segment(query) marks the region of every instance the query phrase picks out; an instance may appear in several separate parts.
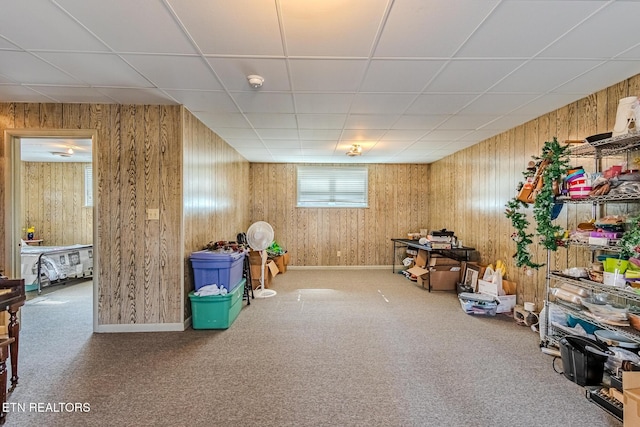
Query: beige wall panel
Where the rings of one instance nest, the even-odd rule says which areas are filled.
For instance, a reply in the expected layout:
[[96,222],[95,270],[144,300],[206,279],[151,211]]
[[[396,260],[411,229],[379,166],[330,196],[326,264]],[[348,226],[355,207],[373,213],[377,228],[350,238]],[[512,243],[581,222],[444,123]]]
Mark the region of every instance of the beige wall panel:
[[[84,190],[84,169],[87,163],[76,163],[24,162],[23,167],[23,210],[25,220],[23,227],[22,238],[26,240],[26,228],[30,225],[35,226],[35,237],[44,240],[43,245],[52,246],[76,244],[89,244],[93,242],[91,225],[92,209],[83,206]],[[55,205],[50,203],[50,199],[56,199]]]
[[[277,240],[290,252],[292,265],[311,266],[334,265],[387,265],[391,263],[391,237],[405,237],[408,232],[418,231],[426,221],[424,209],[428,206],[428,165],[387,165],[375,164],[369,165],[369,209],[316,209],[295,207],[296,165],[252,163],[250,167],[250,177],[251,221],[263,220],[269,222],[274,228]],[[289,188],[288,195],[282,198],[284,187]],[[339,250],[342,257],[336,257]],[[286,240],[278,237],[286,235]]]
[[[168,115],[162,119],[145,117],[145,107],[91,104],[0,104],[0,130],[11,129],[57,130],[62,129],[97,130],[95,176],[96,193],[94,198],[100,222],[94,224],[92,218],[81,219],[78,215],[90,216],[91,209],[80,208],[75,212],[65,212],[65,207],[82,205],[82,196],[77,193],[84,187],[76,184],[83,181],[83,171],[78,170],[74,178],[68,179],[63,165],[39,166],[38,177],[51,183],[52,191],[42,199],[42,212],[56,214],[67,221],[74,221],[86,228],[96,225],[98,239],[94,244],[98,249],[101,264],[98,293],[98,325],[158,322],[160,310],[167,310],[163,322],[182,322],[180,306],[159,307],[156,296],[158,292],[175,293],[174,299],[181,301],[180,289],[165,290],[160,287],[181,282],[179,271],[173,266],[160,272],[152,260],[159,259],[158,246],[145,246],[145,188],[160,188],[158,168],[150,158],[157,155],[160,146],[159,135],[164,131],[165,139],[175,148],[169,161],[178,165],[181,160],[179,147],[181,126],[179,114]],[[77,240],[67,234],[71,227],[58,228],[52,218],[43,220],[42,232],[51,236],[51,242],[57,241],[64,245],[69,240]],[[180,216],[173,216],[169,226],[161,231],[162,240],[170,242],[171,252],[175,252],[180,238]],[[172,188],[164,202],[164,208],[178,212],[182,202],[179,192]],[[161,107],[167,110],[179,111],[179,107]],[[157,117],[157,106],[148,110]],[[173,176],[170,183],[181,182],[178,177]],[[69,194],[76,194],[70,202],[65,198]],[[8,161],[3,155],[3,166]],[[176,121],[168,124],[162,120]],[[85,236],[93,237],[87,230]],[[169,167],[175,172],[178,167]],[[6,251],[3,241],[2,250]]]
[[[195,286],[189,257],[192,252],[200,250],[209,242],[222,240],[235,241],[238,233],[247,230],[249,225],[249,188],[259,188],[262,193],[263,180],[249,182],[249,165],[246,160],[188,111],[184,109],[182,114],[184,127],[182,132],[183,148],[176,152],[178,145],[161,152],[161,161],[162,179],[167,181],[166,189],[171,192],[162,195],[160,199],[170,199],[176,194],[181,196],[183,208],[174,210],[163,222],[166,227],[179,220],[181,214],[184,218],[184,231],[183,242],[165,242],[163,250],[169,255],[164,268],[170,269],[176,265],[184,265],[184,302],[185,318],[190,316],[190,301],[187,295]],[[165,170],[162,165],[174,156],[181,159],[182,169]],[[179,292],[173,292],[160,298],[174,298]],[[173,306],[181,302],[172,300],[168,305]],[[175,247],[183,246],[183,251],[176,251]],[[183,259],[175,259],[174,253],[180,255]]]
[[[618,100],[625,96],[640,95],[640,79],[639,75],[531,121],[432,164],[429,178],[430,206],[429,223],[435,228],[446,227],[455,231],[465,244],[480,249],[478,255],[480,261],[486,264],[494,262],[497,256],[509,254],[507,276],[518,283],[518,301],[537,301],[540,308],[544,294],[545,269],[534,271],[530,277],[525,270],[516,268],[511,257],[515,251],[515,244],[510,237],[513,230],[509,221],[504,222],[504,204],[516,195],[517,183],[523,180],[522,173],[531,157],[540,155],[543,144],[555,136],[562,142],[568,139],[581,139],[593,134],[611,131],[614,123]],[[558,268],[589,263],[591,253],[575,248],[561,249],[552,255],[552,267]],[[588,220],[591,216],[591,207],[587,205],[565,205],[557,223],[568,229],[574,229],[578,222]],[[447,200],[448,194],[456,194],[458,199],[452,203],[465,214],[448,215],[443,209],[434,208]],[[607,205],[606,214],[640,212],[638,204]],[[540,248],[535,238],[531,250],[535,262],[546,263],[546,251]],[[583,164],[589,170],[593,170],[593,159],[573,159],[573,165]],[[447,181],[455,181],[456,185],[448,185],[443,177],[450,177],[447,171],[453,166],[457,172],[455,178]],[[475,198],[487,200],[478,203],[484,210],[472,215]],[[493,176],[498,187],[485,188]],[[631,162],[638,153],[631,153],[622,159]],[[526,211],[532,224],[532,206]],[[499,240],[488,242],[480,241],[489,238]],[[617,158],[613,163],[609,161],[605,166],[621,161]],[[481,229],[489,230],[497,224],[495,230],[487,232]],[[508,152],[508,156],[502,156],[502,150]],[[529,231],[534,232],[535,223]],[[491,159],[500,159],[497,164]]]

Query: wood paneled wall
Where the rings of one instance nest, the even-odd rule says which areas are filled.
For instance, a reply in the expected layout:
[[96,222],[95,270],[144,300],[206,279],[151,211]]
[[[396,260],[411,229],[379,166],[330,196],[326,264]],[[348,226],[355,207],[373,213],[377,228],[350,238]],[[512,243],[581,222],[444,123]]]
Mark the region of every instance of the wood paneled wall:
[[[183,138],[184,144],[184,249],[185,253],[184,266],[185,275],[184,288],[185,296],[194,289],[193,276],[189,256],[194,251],[201,250],[208,242],[223,240],[235,241],[238,233],[246,230],[249,222],[249,163],[217,135],[208,128],[189,112],[184,110],[183,120],[184,126]],[[190,313],[190,301],[185,297],[185,317]]]
[[22,238],[26,240],[26,227],[35,226],[35,237],[44,240],[43,245],[50,246],[93,243],[93,208],[84,205],[85,177],[85,167],[92,163],[62,162],[23,162],[22,169],[22,205],[24,224]]
[[[361,209],[326,208],[322,209],[296,208],[296,164],[250,163],[250,222],[262,220],[271,224],[275,232],[275,239],[290,252],[292,266],[357,266],[390,265],[392,260],[391,238],[406,237],[408,232],[418,232],[422,228],[427,228],[429,212],[434,206],[429,200],[428,165],[404,164],[369,164],[369,207]],[[330,165],[340,167],[345,165]],[[337,256],[339,250],[342,256]]]
[[[7,129],[53,130],[58,129],[83,129],[96,130],[94,174],[97,182],[97,193],[94,198],[96,216],[97,238],[94,244],[99,255],[98,296],[98,325],[183,324],[182,266],[183,262],[182,223],[182,106],[160,106],[93,104],[42,104],[0,103],[0,131]],[[1,201],[5,203],[4,170],[9,166],[3,143]],[[148,208],[160,210],[160,220],[147,220],[146,212]],[[0,225],[4,231],[5,219],[2,211]],[[0,242],[2,254],[6,252],[5,241]]]
[[[429,225],[436,229],[446,227],[455,231],[464,244],[477,248],[480,261],[488,265],[500,259],[508,263],[507,276],[518,283],[518,301],[536,301],[540,309],[544,297],[545,277],[545,268],[536,271],[516,268],[512,257],[515,251],[515,244],[510,237],[514,230],[504,214],[506,203],[515,196],[518,183],[524,179],[522,173],[533,156],[539,156],[544,142],[556,137],[560,141],[580,139],[596,134],[611,131],[614,124],[618,101],[622,97],[640,94],[640,79],[639,75],[591,95],[457,153],[431,165],[429,176],[430,205],[442,207],[430,210]],[[587,266],[590,262],[589,252],[579,249],[561,249],[551,255],[551,267],[561,269],[570,266]],[[591,218],[591,205],[565,205],[557,223],[569,229],[575,229],[576,225]],[[638,211],[637,204],[607,206],[605,214],[630,213]],[[546,263],[547,253],[536,242],[531,248],[536,262]],[[587,159],[572,159],[575,166],[582,165],[589,171],[595,171],[595,161]],[[532,224],[531,231],[535,227],[531,208],[527,211]]]

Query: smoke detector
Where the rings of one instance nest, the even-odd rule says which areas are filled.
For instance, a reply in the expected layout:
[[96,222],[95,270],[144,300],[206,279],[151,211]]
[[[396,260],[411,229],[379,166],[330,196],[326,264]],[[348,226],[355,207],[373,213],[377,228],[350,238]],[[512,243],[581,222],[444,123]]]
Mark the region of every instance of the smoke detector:
[[246,77],[250,86],[253,88],[261,88],[264,82],[264,78],[258,75],[250,75]]

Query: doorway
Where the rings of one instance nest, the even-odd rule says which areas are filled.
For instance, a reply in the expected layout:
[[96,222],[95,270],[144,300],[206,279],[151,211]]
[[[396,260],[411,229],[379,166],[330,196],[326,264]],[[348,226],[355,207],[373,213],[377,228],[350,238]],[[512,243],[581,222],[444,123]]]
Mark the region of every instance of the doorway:
[[[21,254],[23,246],[33,253],[38,253],[39,248],[61,247],[60,251],[46,255],[50,277],[58,282],[74,275],[83,276],[87,274],[86,266],[91,265],[93,295],[91,312],[94,332],[97,325],[98,254],[93,245],[97,240],[97,219],[93,195],[95,191],[94,167],[96,156],[96,132],[91,130],[25,130],[5,130],[5,151],[8,161],[5,178],[6,203],[5,216],[5,247],[7,274],[11,277],[24,277],[32,271],[28,265],[28,256]],[[34,291],[32,279],[45,276],[37,273],[26,279],[27,289]],[[34,191],[34,185],[44,187]],[[26,190],[28,184],[33,190]]]

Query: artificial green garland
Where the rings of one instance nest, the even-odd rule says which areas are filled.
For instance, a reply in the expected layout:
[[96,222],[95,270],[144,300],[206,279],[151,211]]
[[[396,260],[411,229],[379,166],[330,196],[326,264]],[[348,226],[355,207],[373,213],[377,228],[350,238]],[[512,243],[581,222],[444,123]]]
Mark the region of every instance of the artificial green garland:
[[[552,213],[555,202],[555,191],[554,186],[567,172],[569,168],[568,152],[569,146],[560,144],[555,136],[552,141],[546,141],[540,157],[532,156],[538,166],[542,160],[548,159],[549,163],[542,173],[543,184],[541,189],[536,195],[533,210],[534,218],[537,223],[536,231],[540,238],[540,244],[546,249],[555,251],[558,247],[558,237],[564,229],[552,223]],[[516,243],[516,252],[514,256],[516,266],[521,267],[525,266],[536,269],[544,265],[533,262],[528,248],[532,242],[533,234],[525,232],[530,224],[525,213],[520,212],[520,208],[527,208],[528,204],[515,197],[507,203],[506,217],[510,219],[516,232],[512,234],[512,238]],[[526,177],[531,177],[535,171],[529,169],[522,174]],[[519,188],[524,184],[520,183]]]

